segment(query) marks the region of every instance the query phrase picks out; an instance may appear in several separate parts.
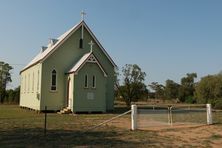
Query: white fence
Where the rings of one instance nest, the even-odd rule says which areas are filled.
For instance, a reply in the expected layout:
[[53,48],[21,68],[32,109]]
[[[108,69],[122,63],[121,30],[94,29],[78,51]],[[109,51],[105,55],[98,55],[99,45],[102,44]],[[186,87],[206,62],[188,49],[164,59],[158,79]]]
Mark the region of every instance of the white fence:
[[200,124],[207,124],[209,125],[213,123],[212,117],[212,113],[211,104],[205,104],[207,105],[198,108],[194,108],[194,106],[187,106],[186,109],[183,105],[183,108],[174,106],[168,106],[164,108],[158,109],[153,109],[155,108],[149,109],[142,109],[138,107],[140,106],[134,105],[131,106],[131,129],[134,130],[138,129],[138,128],[147,126],[168,125],[173,126],[179,123],[188,124],[195,124],[193,123]]

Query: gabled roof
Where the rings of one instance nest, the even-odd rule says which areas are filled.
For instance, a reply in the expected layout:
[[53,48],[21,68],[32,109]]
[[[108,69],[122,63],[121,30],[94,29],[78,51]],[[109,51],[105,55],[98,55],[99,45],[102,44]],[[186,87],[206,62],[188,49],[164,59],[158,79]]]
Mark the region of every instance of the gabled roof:
[[77,30],[83,25],[93,38],[97,44],[102,50],[103,52],[109,60],[114,67],[116,67],[116,64],[114,62],[103,47],[102,46],[97,39],[90,29],[83,20],[81,22],[74,26],[69,30],[63,34],[59,37],[56,39],[58,40],[54,45],[46,47],[48,48],[43,51],[45,52],[40,52],[28,65],[24,67],[20,73],[24,71],[30,67],[40,62],[42,62],[46,59],[61,45]]
[[99,62],[96,58],[94,54],[91,52],[90,52],[86,54],[69,70],[68,74],[72,73],[77,74],[78,74],[78,72],[85,64],[85,63],[89,62],[90,63],[96,63],[99,67],[103,73],[106,78],[107,76],[107,74]]

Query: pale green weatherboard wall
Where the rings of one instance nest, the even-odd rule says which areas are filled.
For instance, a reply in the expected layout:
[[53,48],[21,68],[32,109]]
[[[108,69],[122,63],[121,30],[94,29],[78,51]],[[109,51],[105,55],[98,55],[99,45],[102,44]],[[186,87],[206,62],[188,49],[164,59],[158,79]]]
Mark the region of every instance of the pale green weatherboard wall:
[[[106,95],[105,97],[106,89],[106,78],[105,78],[103,73],[97,64],[93,63],[86,63],[82,69],[77,73],[79,74],[74,76],[75,81],[74,88],[75,92],[74,93],[74,112],[81,111],[100,111],[105,112],[106,110]],[[88,87],[85,87],[84,84],[85,75],[87,75],[88,79]],[[93,76],[95,76],[96,80],[96,86],[97,87],[93,88]],[[93,98],[88,97],[89,93],[92,94],[93,94]]]
[[[114,83],[115,79],[114,74],[114,67],[110,62],[103,52],[101,50],[97,44],[96,43],[93,47],[93,52],[96,57],[104,69],[108,76],[106,79],[106,106],[107,110],[113,110],[114,108]],[[95,42],[91,37],[88,32],[85,32],[85,39],[87,40],[86,43],[88,44],[92,39],[95,44]]]
[[40,110],[40,105],[41,95],[40,91],[41,87],[41,63],[35,65],[21,73],[21,81],[20,98],[20,106],[24,107],[28,107],[36,110]]
[[[88,44],[93,39],[85,29],[84,30],[84,49],[79,49],[79,41],[81,34],[80,29],[78,29],[72,36],[67,39],[65,43],[64,43],[51,55],[42,63],[42,81],[41,94],[42,98],[41,103],[41,109],[45,108],[43,107],[47,105],[49,109],[56,110],[66,105],[66,95],[67,77],[68,76],[64,74],[69,71],[68,70],[72,68],[72,67],[84,54],[89,52],[90,48]],[[93,52],[98,59],[108,75],[107,80],[106,87],[106,91],[104,100],[106,100],[106,110],[112,110],[113,108],[114,90],[114,68],[113,66],[98,46],[95,44],[93,47]],[[57,91],[50,91],[51,77],[51,72],[54,68],[57,72]],[[76,77],[74,81],[78,80],[76,79]]]

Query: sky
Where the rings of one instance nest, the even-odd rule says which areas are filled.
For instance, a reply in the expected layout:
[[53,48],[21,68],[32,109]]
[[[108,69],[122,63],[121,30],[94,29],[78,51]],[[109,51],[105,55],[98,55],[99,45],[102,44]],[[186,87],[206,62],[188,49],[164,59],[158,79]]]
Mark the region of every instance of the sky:
[[155,81],[164,84],[167,78],[179,83],[181,78],[188,73],[196,72],[198,76],[198,80],[202,77],[211,74],[216,74],[222,70],[222,0],[37,0],[0,0],[0,60],[8,63],[15,68],[12,71],[12,83],[8,84],[8,88],[14,88],[18,86],[20,82],[19,73],[23,67],[31,61],[33,57],[39,53],[41,46],[47,45],[49,38],[56,38],[72,27],[80,21],[80,13],[83,9],[86,12],[85,21],[94,33],[100,42],[120,69],[126,64],[136,64],[141,67],[142,71],[146,72],[146,79],[145,83],[148,84]]

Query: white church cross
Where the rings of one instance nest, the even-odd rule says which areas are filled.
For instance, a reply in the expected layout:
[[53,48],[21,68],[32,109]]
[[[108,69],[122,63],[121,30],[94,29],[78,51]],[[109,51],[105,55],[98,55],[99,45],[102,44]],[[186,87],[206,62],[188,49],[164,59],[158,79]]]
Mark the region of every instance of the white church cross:
[[93,46],[94,44],[92,40],[88,43],[90,46],[90,52],[94,51],[93,50]]
[[81,11],[81,18],[82,22],[84,20],[84,16],[87,14],[83,11]]

